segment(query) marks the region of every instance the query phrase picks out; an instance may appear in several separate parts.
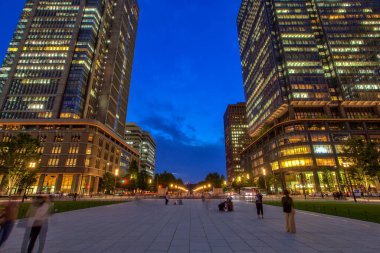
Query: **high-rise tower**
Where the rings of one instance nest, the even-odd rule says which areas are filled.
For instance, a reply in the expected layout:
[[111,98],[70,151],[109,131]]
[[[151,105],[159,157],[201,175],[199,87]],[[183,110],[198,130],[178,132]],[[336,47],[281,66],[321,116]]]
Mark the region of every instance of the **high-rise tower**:
[[227,178],[230,182],[237,176],[241,175],[245,172],[243,168],[241,168],[240,161],[240,153],[243,151],[244,147],[248,145],[250,140],[247,131],[246,108],[245,103],[238,103],[236,104],[228,105],[224,115],[224,125],[225,147],[226,162]]
[[[79,124],[81,130],[71,132],[86,140],[79,149],[75,158],[60,157],[51,158],[52,151],[50,145],[56,146],[55,137],[48,134],[44,139],[51,144],[46,144],[41,166],[44,172],[59,172],[58,168],[53,169],[49,167],[78,167],[76,172],[73,168],[69,173],[82,173],[97,177],[108,171],[120,169],[120,156],[139,156],[123,141],[137,28],[139,9],[136,0],[27,0],[0,72],[0,123],[3,133],[7,135],[7,129],[35,129],[35,136],[45,134],[40,129],[55,129],[55,136],[59,129],[70,129]],[[88,136],[94,136],[93,130],[101,135],[99,148],[84,147]],[[71,149],[61,146],[59,155],[67,155]],[[60,188],[61,179],[58,179],[54,191]],[[75,163],[66,163],[65,159],[74,159]],[[66,136],[62,136],[64,144],[70,138]],[[92,154],[96,157],[85,157]],[[59,174],[53,177],[59,178]]]
[[129,91],[139,11],[135,0],[27,0],[25,7],[4,62],[0,84],[2,92],[0,99],[1,112],[0,117],[4,119],[94,119],[106,125],[120,135],[124,135],[125,122]]
[[380,12],[380,2],[375,0],[361,0],[353,1],[333,0],[242,0],[237,21],[247,109],[247,115],[250,135],[256,139],[250,147],[243,152],[243,164],[258,175],[265,169],[281,175],[284,188],[299,189],[301,185],[310,187],[310,191],[321,191],[325,169],[331,175],[333,187],[340,187],[339,174],[343,165],[340,153],[342,141],[349,138],[356,137],[374,141],[378,139],[380,112],[380,32],[379,28]]

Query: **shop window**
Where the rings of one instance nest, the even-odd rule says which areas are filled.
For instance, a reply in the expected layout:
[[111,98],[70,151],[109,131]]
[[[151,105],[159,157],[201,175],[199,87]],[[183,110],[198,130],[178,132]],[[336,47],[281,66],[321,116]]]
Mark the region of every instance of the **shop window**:
[[312,141],[315,142],[325,142],[329,141],[328,135],[326,134],[311,134]]

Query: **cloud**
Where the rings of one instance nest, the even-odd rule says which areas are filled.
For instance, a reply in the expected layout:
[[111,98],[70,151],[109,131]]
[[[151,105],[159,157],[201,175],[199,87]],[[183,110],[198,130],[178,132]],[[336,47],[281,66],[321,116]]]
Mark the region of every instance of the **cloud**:
[[176,173],[176,176],[182,178],[186,182],[195,183],[204,179],[209,172],[216,172],[226,175],[225,165],[224,148],[223,144],[210,144],[199,146],[194,146],[160,137],[156,138],[157,144],[157,160],[156,169],[158,173],[163,172],[164,170]]
[[188,145],[194,145],[196,142],[195,137],[196,131],[184,123],[184,118],[179,116],[175,116],[166,112],[167,116],[163,116],[155,114],[152,114],[146,117],[141,121],[141,125],[145,128],[150,131],[152,135],[156,138],[164,139]]

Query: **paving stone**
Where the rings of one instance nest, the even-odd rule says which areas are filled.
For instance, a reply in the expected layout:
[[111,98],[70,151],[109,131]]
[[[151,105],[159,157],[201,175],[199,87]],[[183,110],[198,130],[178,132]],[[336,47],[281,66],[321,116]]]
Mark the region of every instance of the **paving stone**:
[[[223,253],[236,252],[255,252],[264,253],[297,252],[308,253],[331,252],[342,252],[346,253],[355,252],[375,253],[380,252],[380,242],[378,238],[380,231],[380,224],[366,222],[300,211],[296,213],[297,234],[289,234],[284,231],[284,220],[281,207],[264,206],[265,220],[257,219],[254,205],[246,202],[235,201],[235,211],[230,213],[218,212],[216,207],[220,200],[209,200],[204,203],[198,200],[187,200],[183,206],[164,206],[162,200],[140,200],[118,205],[106,206],[56,214],[50,218],[48,235],[46,239],[45,252],[50,253],[75,253],[79,252],[98,253],[141,253],[165,252],[174,253],[207,252]],[[13,253],[19,253],[21,245],[20,244],[26,229],[16,225],[11,235],[0,252]]]

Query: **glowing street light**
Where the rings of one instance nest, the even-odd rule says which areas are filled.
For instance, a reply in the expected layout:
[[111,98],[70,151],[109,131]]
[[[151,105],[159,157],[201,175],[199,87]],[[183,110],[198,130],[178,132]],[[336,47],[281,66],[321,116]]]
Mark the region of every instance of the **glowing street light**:
[[116,191],[116,179],[119,174],[119,169],[115,169],[115,174],[114,172],[115,177],[113,178],[115,178],[114,187],[114,195]]
[[266,169],[263,168],[262,170],[263,170],[264,179],[265,187],[266,192],[268,188],[267,189],[266,176]]

